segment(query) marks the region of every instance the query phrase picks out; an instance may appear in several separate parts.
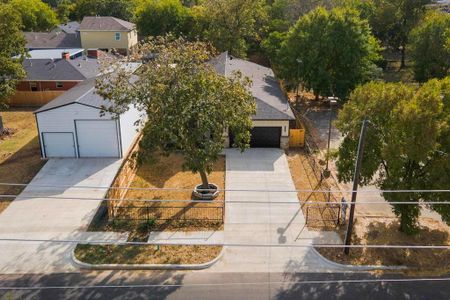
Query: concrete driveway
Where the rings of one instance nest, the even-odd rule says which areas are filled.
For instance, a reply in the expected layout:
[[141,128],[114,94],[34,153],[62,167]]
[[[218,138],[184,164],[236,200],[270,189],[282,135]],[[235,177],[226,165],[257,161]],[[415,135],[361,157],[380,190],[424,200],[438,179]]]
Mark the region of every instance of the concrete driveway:
[[[94,198],[104,198],[107,189],[77,189],[76,186],[110,186],[122,162],[116,159],[50,159],[31,182],[29,186],[0,214],[0,238],[53,239],[118,239],[122,237],[114,233],[84,233],[102,201],[96,200],[79,200],[62,199],[57,197]],[[0,273],[35,273],[68,272],[78,270],[71,264],[70,253],[74,246],[73,244],[68,244],[41,242],[0,242]],[[31,185],[60,186],[67,186],[69,188],[35,187]],[[55,197],[54,199],[42,198],[45,196]]]
[[[283,150],[277,149],[249,149],[243,153],[230,148],[226,152],[226,190],[248,190],[244,192],[226,191],[226,201],[239,201],[245,203],[226,203],[226,210],[224,234],[225,243],[237,243],[247,245],[262,244],[281,245],[288,244],[309,245],[313,243],[340,243],[339,237],[334,233],[327,233],[311,232],[307,230],[304,218],[296,192],[280,192],[295,190],[286,157]],[[225,247],[223,258],[208,270],[212,272],[277,272],[312,271],[316,272],[335,269],[326,263],[310,248],[288,247],[244,247]]]

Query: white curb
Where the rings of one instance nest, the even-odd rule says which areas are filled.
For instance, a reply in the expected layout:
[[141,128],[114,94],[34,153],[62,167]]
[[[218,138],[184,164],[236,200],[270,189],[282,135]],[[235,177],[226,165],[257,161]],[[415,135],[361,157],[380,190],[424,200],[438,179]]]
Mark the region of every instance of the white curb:
[[394,266],[372,265],[352,265],[337,263],[328,259],[323,256],[313,247],[311,247],[312,251],[323,261],[328,264],[333,266],[333,267],[350,270],[361,271],[385,270],[405,270],[409,268],[406,266]]
[[74,265],[82,269],[97,270],[200,270],[208,268],[215,264],[223,255],[225,247],[222,247],[222,249],[218,256],[212,260],[208,262],[200,264],[91,264],[83,262],[79,260],[75,257],[75,247],[71,252],[71,259]]

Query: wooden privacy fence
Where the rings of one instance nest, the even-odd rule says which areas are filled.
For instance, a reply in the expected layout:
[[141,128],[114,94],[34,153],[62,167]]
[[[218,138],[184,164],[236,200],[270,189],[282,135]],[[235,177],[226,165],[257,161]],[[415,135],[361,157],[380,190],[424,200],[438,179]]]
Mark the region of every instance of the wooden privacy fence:
[[290,129],[289,146],[292,147],[303,147],[305,142],[305,130],[303,129]]
[[[134,178],[136,173],[137,165],[135,155],[139,148],[139,142],[142,136],[139,136],[134,142],[132,147],[125,157],[121,167],[115,178],[111,187],[108,191],[106,197],[108,199],[118,199],[113,201],[108,201],[108,216],[114,218],[115,212],[125,197],[132,182]],[[120,189],[117,187],[121,187]]]
[[63,91],[38,91],[34,92],[30,91],[17,91],[14,95],[8,99],[8,104],[11,106],[41,106],[46,104],[65,92]]

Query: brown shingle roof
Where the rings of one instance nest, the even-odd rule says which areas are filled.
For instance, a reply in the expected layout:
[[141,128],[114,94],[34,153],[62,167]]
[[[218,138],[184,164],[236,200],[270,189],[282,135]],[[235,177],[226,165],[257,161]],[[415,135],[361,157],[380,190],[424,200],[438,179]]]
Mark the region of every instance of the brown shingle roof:
[[113,17],[101,17],[98,16],[94,17],[84,17],[80,25],[79,30],[82,31],[129,31],[135,29],[135,24]]

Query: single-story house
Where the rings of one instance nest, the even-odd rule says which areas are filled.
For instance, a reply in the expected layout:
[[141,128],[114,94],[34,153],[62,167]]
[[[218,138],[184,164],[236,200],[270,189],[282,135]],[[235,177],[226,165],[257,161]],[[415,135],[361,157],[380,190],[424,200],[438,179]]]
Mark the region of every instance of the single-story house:
[[140,117],[140,112],[132,106],[127,112],[118,116],[107,112],[101,114],[103,108],[111,106],[109,102],[105,101],[102,97],[95,93],[95,77],[80,83],[70,90],[38,109],[35,113],[42,156],[43,158],[66,157],[80,158],[91,157],[110,157],[121,158],[126,156],[138,134],[138,127],[135,123]]
[[[38,50],[30,51],[32,56],[38,52],[37,58],[28,58],[23,61],[23,67],[26,72],[26,78],[19,82],[17,86],[17,91],[31,91],[35,92],[44,91],[65,91],[70,89],[80,82],[90,78],[96,77],[100,71],[99,63],[97,58],[98,54],[84,55],[82,50],[75,49],[63,50],[53,49],[55,50]],[[59,56],[57,59],[55,55]],[[71,52],[71,50],[76,50]]]
[[[236,58],[229,55],[227,51],[220,55],[210,62],[217,72],[225,76],[229,76],[239,70],[243,76],[249,77],[252,81],[251,92],[255,99],[257,108],[254,117],[252,115],[253,125],[250,147],[264,147],[289,148],[290,121],[296,120],[291,109],[287,98],[273,72],[270,68],[265,67],[252,62]],[[233,146],[233,136],[230,134],[226,134],[226,146]]]
[[84,17],[78,29],[80,36],[82,47],[86,49],[96,48],[106,50],[115,49],[127,55],[138,43],[138,39],[136,25],[132,23],[113,17],[102,17],[98,16],[92,17],[86,16],[88,17]]

